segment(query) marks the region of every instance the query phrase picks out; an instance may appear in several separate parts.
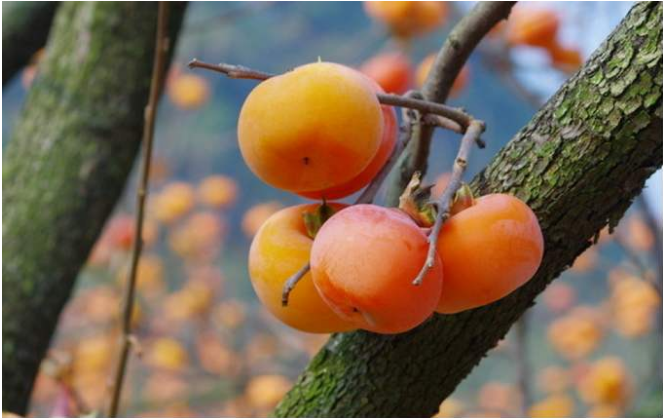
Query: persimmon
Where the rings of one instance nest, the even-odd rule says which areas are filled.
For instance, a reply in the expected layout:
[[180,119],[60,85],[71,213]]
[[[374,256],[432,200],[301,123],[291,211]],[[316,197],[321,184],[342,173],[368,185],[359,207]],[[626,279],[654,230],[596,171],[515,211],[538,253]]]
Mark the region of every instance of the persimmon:
[[[282,290],[286,280],[308,262],[313,240],[309,235],[303,217],[304,213],[314,213],[321,205],[315,204],[288,207],[277,212],[263,224],[254,238],[249,253],[249,272],[252,284],[258,297],[267,309],[280,320],[293,328],[312,333],[325,333],[347,331],[356,327],[336,315],[318,294],[309,272],[304,276],[290,294],[288,306],[283,307],[281,303]],[[328,204],[334,210],[340,210],[345,206],[341,204]]]
[[438,253],[443,261],[445,288],[436,311],[440,313],[453,313],[488,304],[507,295],[528,281],[537,271],[542,259],[544,247],[543,236],[536,216],[526,204],[517,198],[506,194],[492,194],[475,199],[471,206],[454,215],[443,225],[438,242]]
[[413,71],[411,62],[405,54],[398,52],[389,52],[379,54],[366,61],[360,68],[360,71],[377,82],[384,91],[388,93],[402,94],[409,89],[412,81]]
[[[417,68],[415,76],[416,84],[420,89],[423,86],[434,63],[437,55],[435,52],[425,57],[421,62]],[[455,80],[449,94],[452,97],[459,95],[465,88],[469,80],[470,72],[467,65],[464,65]]]
[[210,95],[210,89],[209,82],[202,77],[194,74],[180,74],[169,79],[167,86],[167,90],[169,97],[174,104],[182,109],[189,110],[198,108],[205,104],[209,99]]
[[506,33],[506,38],[508,43],[513,46],[522,45],[546,48],[550,48],[555,44],[560,22],[558,14],[554,11],[537,7],[529,7],[515,7],[507,22]]
[[238,125],[238,137],[240,150],[249,168],[262,180],[275,187],[294,192],[303,192],[319,190],[340,185],[356,176],[367,167],[377,152],[382,138],[383,118],[381,109],[370,80],[355,69],[333,63],[319,62],[301,66],[287,73],[268,79],[257,86],[248,96],[241,109]]
[[578,69],[583,64],[583,58],[581,53],[578,48],[567,47],[554,43],[549,50],[550,57],[552,62],[552,65],[562,71],[567,72],[572,72]]
[[447,18],[449,12],[448,5],[440,1],[364,1],[364,8],[367,14],[388,27],[391,32],[400,37],[411,37],[424,34],[438,28],[443,25]]
[[366,330],[387,334],[400,333],[414,328],[430,317],[438,303],[442,289],[442,270],[439,258],[419,287],[412,284],[426,258],[428,247],[427,237],[417,225],[402,211],[371,205],[356,205],[345,209],[332,216],[320,229],[315,239],[311,252],[311,269],[313,281],[321,296],[340,317]]
[[[302,196],[314,199],[338,199],[349,195],[361,189],[369,183],[376,175],[388,160],[395,146],[398,133],[398,123],[395,110],[392,106],[382,105],[383,119],[384,123],[382,137],[379,149],[369,164],[363,171],[353,178],[342,184],[322,190],[309,192],[299,193]],[[376,93],[384,93],[384,91],[377,83],[373,82]]]

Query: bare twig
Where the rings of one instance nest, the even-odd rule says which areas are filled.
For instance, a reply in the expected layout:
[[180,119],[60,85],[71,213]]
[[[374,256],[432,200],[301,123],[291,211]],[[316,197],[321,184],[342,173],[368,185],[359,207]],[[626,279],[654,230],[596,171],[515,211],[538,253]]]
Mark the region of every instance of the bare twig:
[[283,307],[286,307],[288,304],[290,294],[300,280],[309,272],[310,268],[310,263],[306,263],[302,268],[289,278],[288,278],[283,287],[282,292],[282,296],[281,303]]
[[[396,146],[394,148],[388,160],[371,182],[357,199],[354,204],[368,204],[372,203],[384,180],[386,178],[407,144],[411,136],[412,126],[415,122],[415,111],[405,108],[402,111],[403,117],[403,121]],[[297,284],[306,274],[310,269],[310,263],[308,263],[289,278],[283,286],[281,303],[284,308],[288,305],[289,295]],[[418,93],[411,91],[404,96],[409,97],[416,96]]]
[[530,377],[530,371],[527,350],[528,318],[528,314],[526,311],[515,324],[516,341],[515,348],[515,361],[517,365],[518,384],[522,399],[522,416],[528,416],[529,408],[531,404]]
[[[442,104],[432,102],[411,96],[403,96],[392,94],[377,94],[376,96],[381,104],[414,109],[419,111],[423,114],[435,114],[450,119],[465,128],[473,118],[463,110]],[[276,75],[242,66],[223,63],[215,64],[207,63],[194,59],[187,64],[191,68],[201,68],[217,72],[225,75],[230,78],[239,79],[266,80]]]
[[122,321],[122,346],[112,389],[112,396],[109,411],[109,417],[117,416],[128,359],[134,339],[131,328],[133,309],[135,302],[135,294],[137,271],[143,244],[142,235],[145,208],[149,179],[154,132],[155,120],[161,84],[164,77],[166,59],[169,46],[169,41],[167,37],[168,7],[167,2],[160,1],[158,7],[158,16],[153,67],[148,103],[145,109],[145,118],[142,142],[143,148],[143,157],[140,180],[136,198],[136,227],[134,232],[132,254],[130,269],[124,297],[124,305]]
[[471,147],[475,144],[485,128],[483,121],[474,120],[470,124],[462,139],[454,164],[450,180],[446,188],[436,203],[437,209],[436,219],[428,239],[429,243],[429,248],[426,260],[421,270],[413,282],[414,285],[420,285],[430,268],[434,266],[435,261],[437,257],[437,243],[441,228],[444,223],[449,216],[449,210],[454,196],[461,184],[462,175],[466,168]]

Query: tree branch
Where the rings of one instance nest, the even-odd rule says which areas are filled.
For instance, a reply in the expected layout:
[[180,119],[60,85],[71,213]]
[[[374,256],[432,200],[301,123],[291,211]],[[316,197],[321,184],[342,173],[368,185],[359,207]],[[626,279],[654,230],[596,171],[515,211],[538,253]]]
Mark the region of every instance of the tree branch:
[[[507,17],[515,2],[479,2],[454,28],[444,43],[434,62],[422,89],[423,97],[429,101],[439,103],[445,102],[455,80],[469,56],[484,36],[501,20]],[[415,171],[425,174],[433,130],[431,126],[424,125],[415,130],[413,138],[409,146],[399,164],[399,175],[395,176],[388,188],[387,195],[387,204],[391,206],[397,206],[399,197]]]
[[2,9],[3,23],[2,27],[3,71],[3,85],[10,81],[16,73],[28,63],[33,54],[45,45],[50,31],[52,21],[58,6],[59,2],[33,1],[20,2],[16,1],[2,2]]

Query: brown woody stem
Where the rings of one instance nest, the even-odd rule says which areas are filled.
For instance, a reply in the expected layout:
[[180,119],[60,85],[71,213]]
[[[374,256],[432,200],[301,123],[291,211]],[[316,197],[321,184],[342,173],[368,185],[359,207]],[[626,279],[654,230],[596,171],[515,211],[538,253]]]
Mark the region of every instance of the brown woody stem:
[[480,136],[486,128],[482,121],[474,120],[469,125],[462,139],[453,167],[450,181],[439,199],[436,203],[437,209],[437,213],[433,227],[428,239],[429,243],[429,248],[426,260],[419,273],[412,283],[415,285],[420,285],[427,273],[434,265],[437,254],[437,243],[441,228],[444,223],[449,216],[450,207],[456,192],[461,185],[462,176],[466,168],[471,147],[478,142]]

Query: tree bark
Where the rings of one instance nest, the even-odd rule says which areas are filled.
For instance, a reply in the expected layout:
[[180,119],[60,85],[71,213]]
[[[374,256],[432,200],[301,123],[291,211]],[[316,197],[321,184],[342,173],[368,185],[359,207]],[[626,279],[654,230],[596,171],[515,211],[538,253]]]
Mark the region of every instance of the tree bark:
[[[78,273],[122,191],[140,145],[144,108],[147,102],[154,50],[157,10],[156,2],[67,2],[60,6],[39,74],[31,90],[4,157],[3,230],[3,409],[25,414],[34,379],[53,333],[60,313],[70,294]],[[171,41],[175,40],[184,13],[185,3],[174,3],[171,7]]]
[[453,315],[437,315],[413,331],[396,336],[383,336],[361,331],[334,335],[313,360],[275,411],[277,417],[419,417],[435,415],[439,405],[505,335],[511,326],[534,302],[534,298],[586,248],[606,223],[614,227],[648,178],[663,162],[663,152],[661,92],[663,88],[662,36],[663,4],[658,3],[637,3],[605,43],[593,55],[579,73],[572,77],[473,181],[471,186],[478,195],[497,192],[512,193],[525,201],[536,212],[544,233],[546,249],[542,265],[534,278],[508,297],[487,306]]
[[32,56],[37,50],[45,45],[54,15],[59,2],[31,2],[7,1],[2,4],[3,23],[2,27],[3,71],[3,85],[7,83],[19,70],[27,64]]

